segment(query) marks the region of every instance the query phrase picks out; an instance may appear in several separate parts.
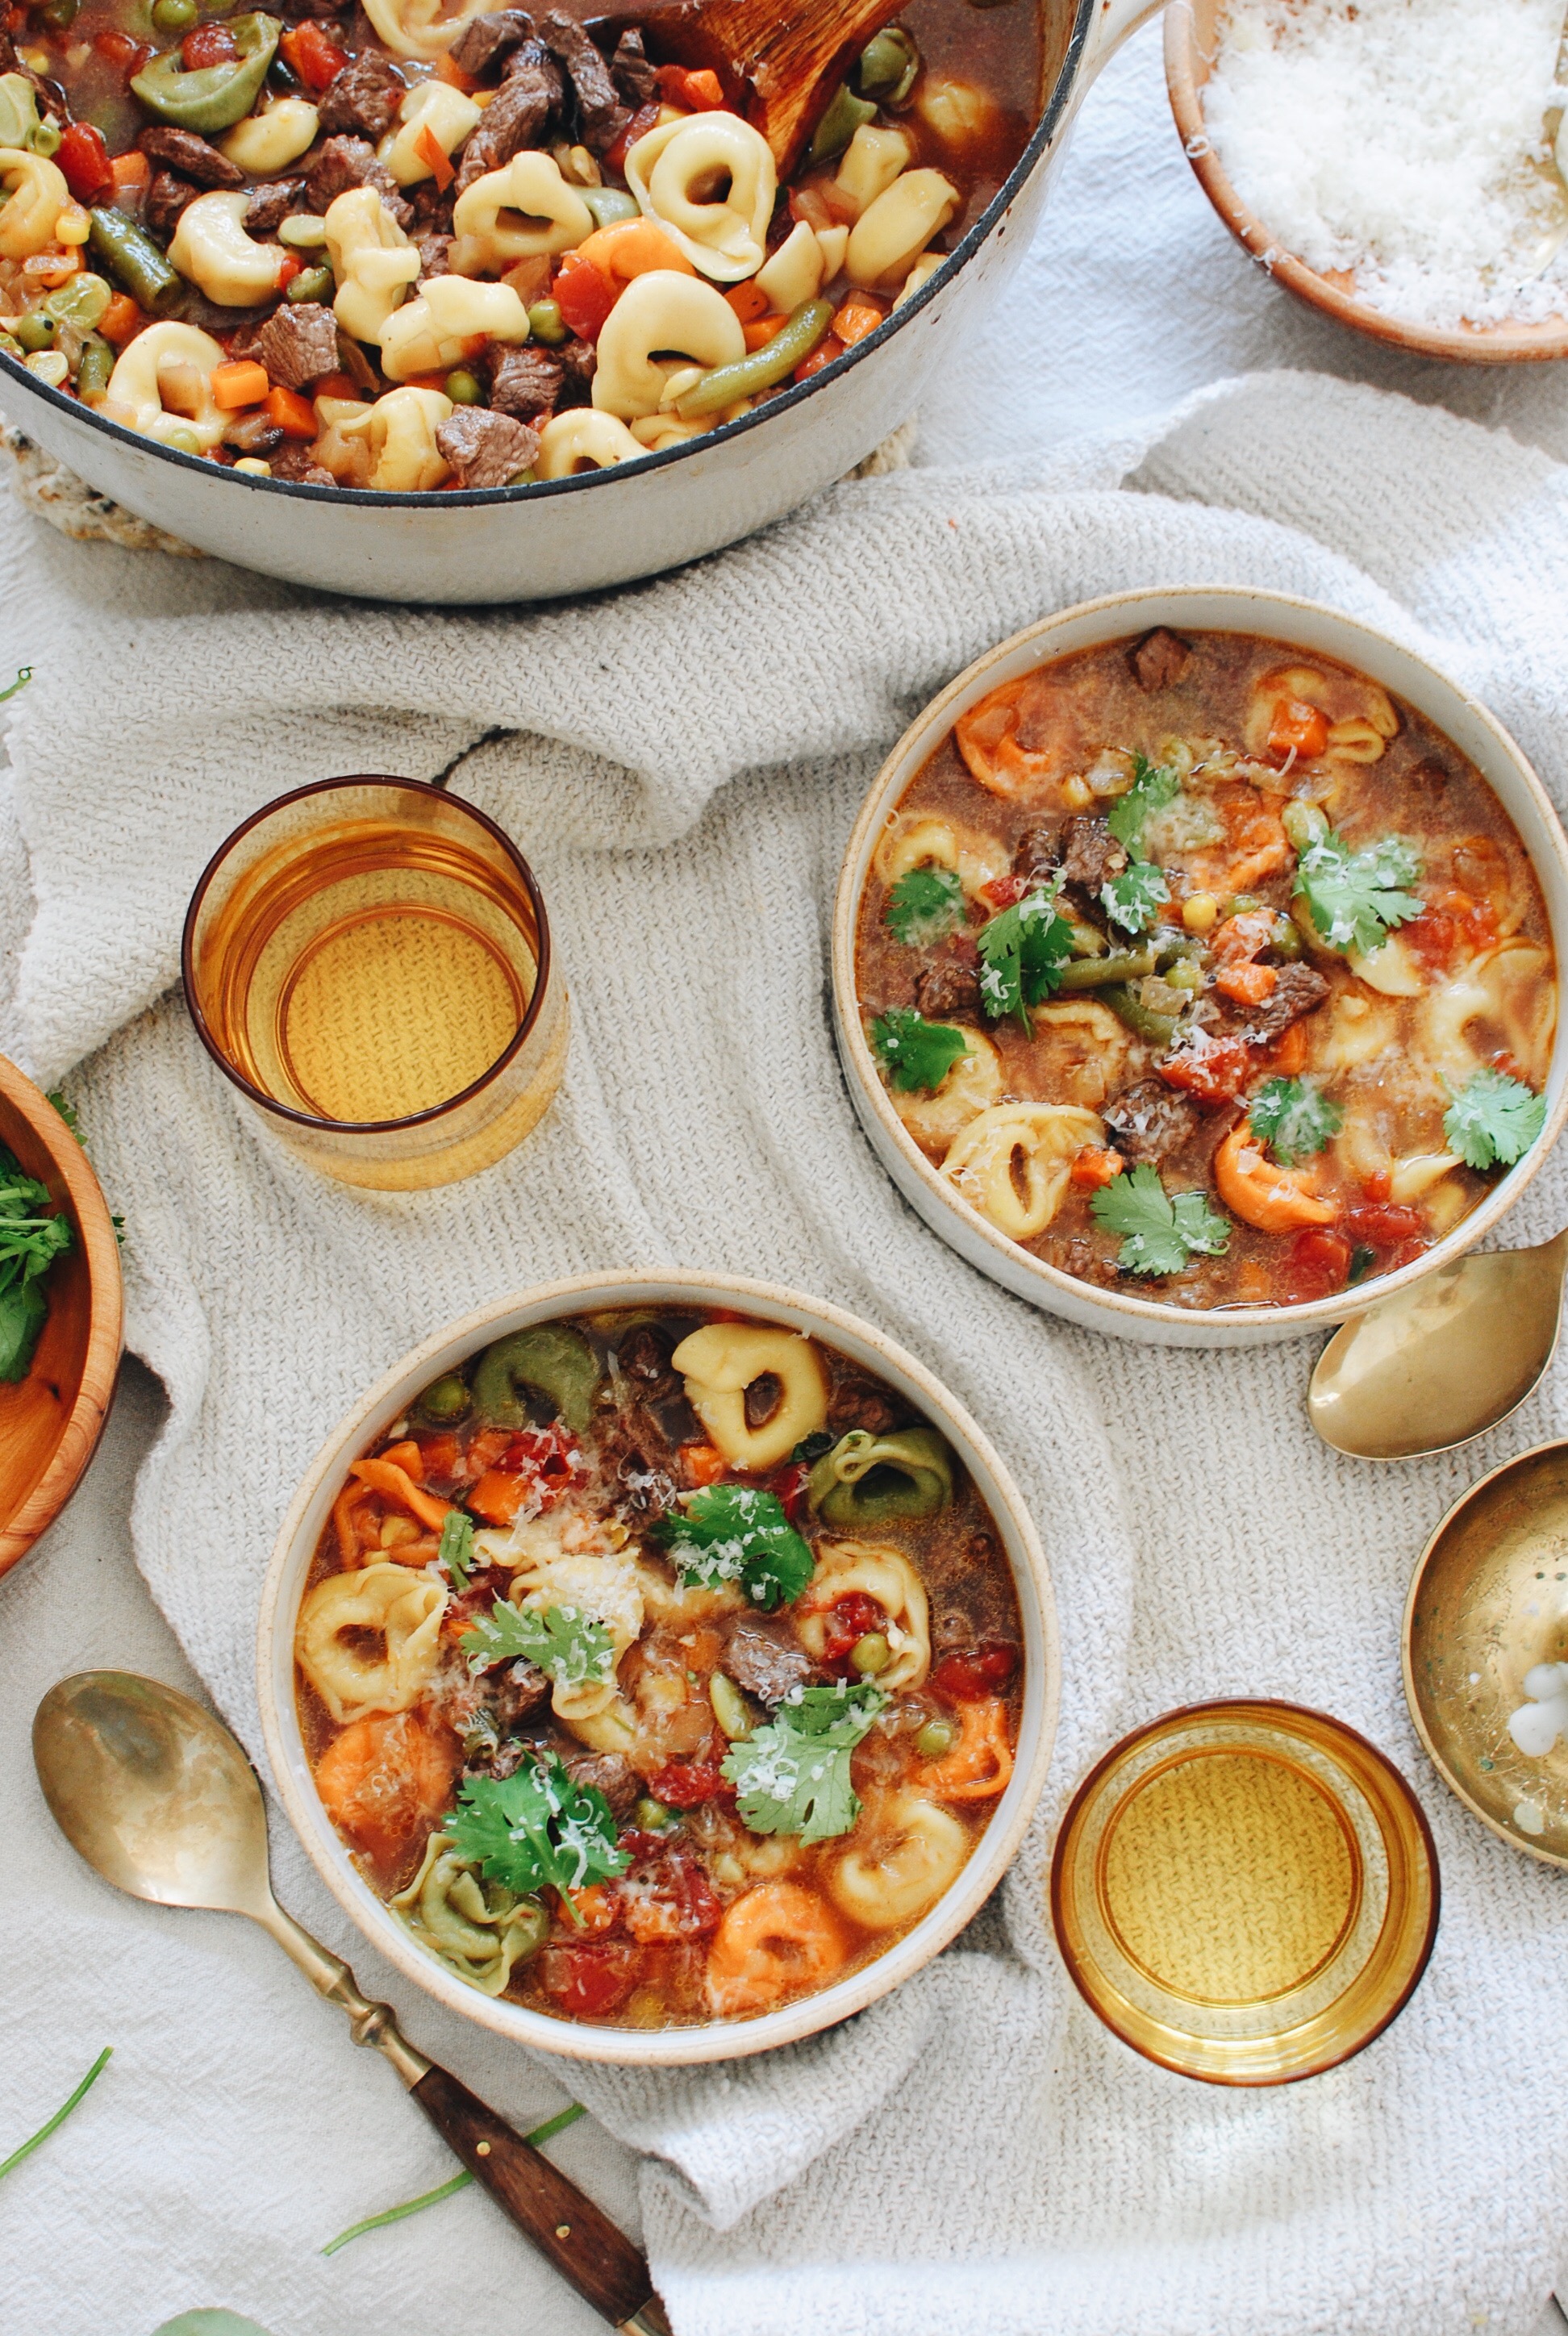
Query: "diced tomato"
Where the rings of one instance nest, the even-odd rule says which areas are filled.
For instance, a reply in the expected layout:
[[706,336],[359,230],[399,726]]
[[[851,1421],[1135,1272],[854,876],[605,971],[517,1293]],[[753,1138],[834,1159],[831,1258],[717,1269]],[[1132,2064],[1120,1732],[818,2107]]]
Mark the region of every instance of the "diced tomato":
[[1123,1172],[1124,1163],[1120,1153],[1112,1149],[1091,1145],[1082,1148],[1075,1157],[1070,1172],[1070,1180],[1076,1188],[1092,1191],[1099,1189],[1114,1181]]
[[223,23],[209,23],[197,26],[186,34],[180,45],[181,66],[185,72],[191,73],[237,62],[240,54],[233,32]]
[[1342,1230],[1353,1243],[1382,1248],[1417,1239],[1424,1244],[1427,1227],[1417,1211],[1399,1204],[1371,1202],[1349,1210],[1341,1220]]
[[1352,1257],[1352,1243],[1339,1230],[1316,1226],[1299,1231],[1289,1251],[1285,1267],[1287,1297],[1295,1301],[1332,1294],[1345,1285]]
[[790,1463],[775,1472],[769,1480],[769,1487],[783,1504],[787,1520],[793,1524],[796,1523],[804,1502],[810,1470],[803,1463]]
[[347,54],[327,37],[317,22],[307,20],[283,34],[278,45],[287,63],[313,96],[322,93],[348,62]]
[[474,1478],[481,1476],[496,1464],[512,1442],[511,1431],[502,1428],[491,1427],[481,1430],[471,1438],[465,1455],[466,1474]]
[[697,1807],[712,1800],[734,1796],[735,1788],[725,1779],[717,1763],[680,1760],[670,1760],[648,1780],[651,1794],[670,1807],[683,1809]]
[[657,124],[661,108],[656,103],[638,108],[604,156],[604,161],[612,171],[624,176],[627,154],[631,147]]
[[88,207],[112,194],[116,180],[102,133],[91,122],[76,122],[64,130],[53,159],[64,177],[73,198]]
[[1013,1676],[1018,1664],[1018,1650],[1010,1645],[998,1642],[971,1652],[949,1654],[931,1670],[931,1683],[939,1694],[952,1701],[978,1700],[995,1696]]
[[500,1469],[535,1479],[553,1499],[585,1469],[576,1437],[567,1428],[554,1425],[545,1427],[529,1427],[514,1433],[495,1465]]
[[1200,1029],[1186,1045],[1166,1056],[1154,1066],[1167,1084],[1188,1092],[1203,1102],[1219,1102],[1237,1098],[1252,1073],[1252,1051],[1245,1040],[1236,1037],[1213,1037]]
[[128,75],[140,68],[140,63],[152,53],[148,48],[122,31],[110,31],[95,34],[93,44],[97,54],[106,62],[119,68]]
[[305,263],[297,253],[285,252],[278,264],[276,277],[277,289],[283,291],[293,278],[304,271]]
[[463,1474],[463,1458],[458,1437],[449,1431],[422,1436],[416,1439],[421,1466],[421,1481],[455,1482]]
[[1390,1196],[1392,1177],[1389,1169],[1370,1171],[1363,1179],[1363,1191],[1367,1201],[1381,1204],[1387,1202]]
[[1399,940],[1432,971],[1446,971],[1451,964],[1457,946],[1458,928],[1453,918],[1434,908],[1430,908],[1398,929]]
[[1029,889],[1029,880],[1027,876],[1008,875],[989,881],[979,889],[999,912],[1017,904]]
[[621,1836],[620,1847],[630,1852],[633,1839],[650,1844],[643,1854],[635,1854],[632,1868],[622,1879],[619,1889],[622,1919],[631,1936],[645,1943],[695,1939],[716,1929],[724,1913],[702,1864],[678,1842],[647,1835]]
[[1213,933],[1209,945],[1213,957],[1222,965],[1233,965],[1249,962],[1273,941],[1277,919],[1271,910],[1249,910],[1227,918]]
[[1267,743],[1270,752],[1284,758],[1294,753],[1298,759],[1315,759],[1327,752],[1329,725],[1323,711],[1300,700],[1281,698],[1275,704]]
[[844,344],[831,331],[794,371],[793,379],[796,384],[805,382],[844,354]]
[[726,1472],[728,1464],[716,1447],[706,1444],[690,1444],[680,1446],[679,1456],[683,1474],[689,1487],[702,1487],[718,1481]]
[[570,253],[553,282],[553,295],[564,320],[574,334],[595,343],[616,301],[615,288],[592,263]]
[[826,1618],[824,1662],[830,1668],[842,1664],[862,1636],[883,1630],[888,1617],[876,1601],[864,1592],[852,1592],[837,1602]]
[[715,72],[706,69],[688,70],[677,64],[667,64],[657,68],[657,78],[661,96],[667,103],[684,107],[694,113],[725,109],[726,103],[722,83]]
[[601,1942],[579,1945],[549,1945],[541,1952],[538,1966],[541,1989],[568,2018],[605,2018],[624,2005],[643,1975],[644,1951],[630,1940],[614,1939]]

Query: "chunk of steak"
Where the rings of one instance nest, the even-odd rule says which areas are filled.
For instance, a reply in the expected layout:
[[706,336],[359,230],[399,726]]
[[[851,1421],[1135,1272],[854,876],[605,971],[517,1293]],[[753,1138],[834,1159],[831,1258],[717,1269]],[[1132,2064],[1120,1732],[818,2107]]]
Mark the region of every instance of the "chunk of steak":
[[284,302],[268,321],[257,337],[257,354],[272,379],[296,391],[301,390],[312,382],[337,369],[337,325],[333,310],[317,302]]
[[1060,856],[1058,830],[1048,822],[1037,822],[1022,832],[1015,847],[1011,865],[1012,873],[1032,884],[1045,881],[1057,872]]
[[1103,1106],[1102,1114],[1116,1149],[1134,1164],[1157,1165],[1190,1141],[1200,1122],[1196,1106],[1156,1078],[1136,1083]]
[[531,469],[538,453],[539,436],[534,428],[504,414],[481,407],[458,405],[435,432],[437,450],[451,465],[464,488],[482,489],[504,486],[520,472]]
[[273,235],[283,219],[306,208],[307,182],[303,177],[255,184],[251,187],[244,222],[246,232],[253,238]]
[[336,73],[317,102],[320,130],[327,134],[343,133],[357,134],[374,141],[385,136],[391,128],[407,88],[403,77],[386,59],[370,49],[353,56]]
[[653,102],[657,92],[657,70],[647,54],[643,34],[639,28],[629,27],[622,32],[609,64],[610,76],[621,99],[628,108],[636,109]]
[[454,192],[459,195],[480,177],[502,167],[518,152],[544,144],[549,131],[564,105],[564,86],[559,66],[537,40],[529,39],[512,55],[502,85],[462,148]]
[[453,238],[450,234],[435,232],[414,237],[415,247],[420,254],[422,277],[427,279],[450,273],[450,252]]
[[311,209],[323,214],[339,194],[362,184],[374,187],[399,226],[406,226],[411,212],[389,170],[377,159],[371,144],[364,139],[341,135],[328,138],[312,161],[306,178]]
[[411,222],[407,230],[415,240],[425,234],[433,233],[450,236],[453,230],[453,215],[454,199],[449,189],[443,190],[433,177],[420,181],[404,196],[411,209]]
[[574,335],[550,353],[563,369],[563,384],[560,403],[564,405],[586,403],[591,393],[591,386],[597,366],[597,351],[593,344]]
[[471,20],[449,54],[463,72],[477,81],[534,35],[532,17],[521,10],[506,9],[478,15]]
[[168,170],[158,170],[152,175],[143,204],[143,220],[150,232],[165,245],[170,240],[183,211],[200,191],[194,183]]
[[245,173],[202,136],[175,127],[160,124],[141,131],[137,141],[140,151],[152,161],[208,189],[235,190],[245,184]]
[[829,1429],[837,1437],[855,1429],[879,1436],[886,1434],[908,1416],[888,1391],[859,1378],[845,1377],[833,1389],[828,1416]]
[[813,1663],[786,1624],[771,1622],[747,1614],[737,1619],[729,1629],[724,1669],[743,1690],[768,1705],[778,1705],[792,1688],[807,1682],[813,1669]]
[[1140,639],[1127,653],[1128,665],[1140,686],[1146,692],[1156,692],[1174,686],[1182,677],[1191,658],[1191,646],[1165,628],[1156,628]]
[[1269,998],[1259,1007],[1250,1009],[1239,1031],[1252,1045],[1272,1045],[1292,1023],[1319,1008],[1329,995],[1330,985],[1327,978],[1311,967],[1290,963],[1280,968],[1278,980]]
[[290,482],[318,486],[336,486],[336,482],[331,473],[315,461],[310,446],[300,442],[286,440],[268,458],[272,475]]
[[511,1731],[545,1704],[551,1691],[551,1680],[547,1673],[526,1658],[517,1658],[487,1685],[487,1697],[502,1733]]
[[544,44],[564,65],[575,95],[582,141],[592,151],[602,153],[616,141],[631,111],[621,102],[606,61],[581,24],[560,12],[553,12],[541,19],[540,30]]
[[550,354],[541,349],[508,347],[496,357],[492,366],[491,403],[494,409],[522,422],[549,418],[558,400],[564,370]]
[[603,1796],[618,1825],[625,1822],[643,1792],[640,1779],[625,1757],[617,1754],[597,1755],[585,1753],[569,1757],[564,1764],[568,1774],[577,1785],[597,1790]]
[[981,1001],[977,966],[960,959],[942,959],[925,967],[916,977],[914,986],[916,1006],[927,1020],[940,1020],[955,1017],[978,1023],[981,1017]]
[[1128,857],[1125,847],[1111,835],[1105,817],[1084,814],[1067,822],[1061,838],[1061,870],[1066,880],[1082,887],[1088,893],[1096,895],[1103,885],[1126,869]]
[[677,1377],[670,1360],[672,1349],[669,1339],[651,1324],[640,1324],[631,1329],[620,1340],[617,1349],[617,1361],[621,1373],[635,1384],[640,1397],[651,1399],[670,1395],[676,1391]]

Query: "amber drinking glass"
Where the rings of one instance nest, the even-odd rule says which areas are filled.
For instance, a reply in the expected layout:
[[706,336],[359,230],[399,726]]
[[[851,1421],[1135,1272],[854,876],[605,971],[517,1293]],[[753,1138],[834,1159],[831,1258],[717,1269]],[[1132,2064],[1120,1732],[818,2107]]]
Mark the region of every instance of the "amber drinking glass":
[[347,1183],[407,1191],[457,1181],[497,1162],[531,1130],[552,1099],[567,1059],[568,1007],[564,985],[553,969],[546,910],[531,871],[499,825],[441,789],[403,778],[362,774],[304,787],[261,809],[226,840],[200,879],[186,918],[181,961],[188,1006],[207,1050],[283,1141],[320,1171]]

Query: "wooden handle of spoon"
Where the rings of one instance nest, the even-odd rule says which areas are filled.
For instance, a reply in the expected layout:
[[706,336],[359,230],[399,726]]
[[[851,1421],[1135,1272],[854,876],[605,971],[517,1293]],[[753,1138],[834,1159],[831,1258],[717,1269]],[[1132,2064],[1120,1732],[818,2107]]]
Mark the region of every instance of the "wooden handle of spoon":
[[450,2073],[434,2065],[409,2089],[447,2144],[499,2205],[580,2295],[612,2324],[637,2336],[668,2336],[668,2325],[657,2302],[644,2255],[583,2192]]

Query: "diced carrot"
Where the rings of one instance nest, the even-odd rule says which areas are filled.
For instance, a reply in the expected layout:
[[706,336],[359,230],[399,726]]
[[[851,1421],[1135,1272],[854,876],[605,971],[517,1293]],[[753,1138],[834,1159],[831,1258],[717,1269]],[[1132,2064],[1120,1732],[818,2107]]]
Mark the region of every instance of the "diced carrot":
[[783,330],[789,319],[781,315],[776,314],[745,323],[743,329],[746,350],[750,352],[765,346]]
[[727,1464],[723,1455],[712,1445],[702,1444],[688,1444],[680,1447],[680,1458],[684,1471],[692,1485],[702,1486],[713,1484],[726,1473]]
[[1303,701],[1281,698],[1275,703],[1268,740],[1270,752],[1285,757],[1293,752],[1299,759],[1313,759],[1323,755],[1328,746],[1329,726],[1327,716],[1321,710]]
[[732,287],[724,296],[744,326],[766,315],[770,305],[767,297],[753,280],[746,280]]
[[575,261],[593,266],[617,293],[637,275],[658,270],[696,275],[696,268],[662,227],[648,218],[617,221],[594,232],[570,255]]
[[451,1505],[423,1491],[405,1471],[382,1456],[355,1462],[350,1469],[351,1475],[404,1508],[433,1531],[441,1530]]
[[1296,1076],[1305,1067],[1308,1052],[1308,1030],[1306,1021],[1297,1021],[1283,1032],[1271,1051],[1271,1066],[1284,1076]]
[[230,411],[258,404],[267,397],[270,384],[265,366],[254,361],[237,361],[219,365],[211,371],[210,383],[214,403],[222,410]]
[[430,125],[423,124],[414,141],[415,151],[428,165],[435,179],[438,192],[443,193],[455,176],[454,168],[446,151],[441,145]]
[[527,1481],[516,1473],[491,1470],[482,1476],[467,1495],[467,1505],[488,1523],[498,1525],[511,1523],[515,1518],[529,1487]]
[[580,1889],[557,1893],[565,1918],[589,1936],[612,1930],[619,1915],[619,1895],[600,1884],[591,1884]]
[[795,369],[792,379],[798,384],[806,381],[844,354],[844,344],[831,331],[811,354]]
[[657,68],[657,81],[661,94],[667,102],[698,112],[722,109],[725,104],[723,86],[716,73],[707,69],[689,70],[677,64],[667,64]]
[[433,69],[435,77],[467,93],[472,93],[474,87],[474,77],[465,73],[448,54],[443,53],[436,59]]
[[845,347],[852,347],[877,329],[885,319],[883,311],[872,302],[857,294],[851,297],[835,314],[833,320],[833,331]]
[[110,166],[116,190],[137,191],[143,190],[150,184],[151,167],[147,158],[137,151],[112,158]]
[[278,384],[266,397],[264,409],[269,421],[283,431],[286,436],[306,442],[314,441],[319,433],[319,427],[313,405],[309,401],[286,386]]
[[1249,962],[1234,965],[1213,978],[1215,988],[1236,1002],[1254,1006],[1262,1004],[1271,994],[1278,982],[1278,969],[1272,967]]
[[1123,1172],[1124,1163],[1120,1153],[1111,1149],[1086,1145],[1075,1157],[1070,1172],[1070,1182],[1079,1189],[1096,1190],[1111,1183]]
[[144,320],[138,304],[126,294],[116,294],[112,297],[97,326],[99,333],[117,348],[125,346],[141,327]]

